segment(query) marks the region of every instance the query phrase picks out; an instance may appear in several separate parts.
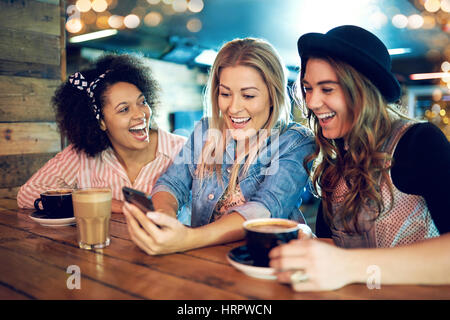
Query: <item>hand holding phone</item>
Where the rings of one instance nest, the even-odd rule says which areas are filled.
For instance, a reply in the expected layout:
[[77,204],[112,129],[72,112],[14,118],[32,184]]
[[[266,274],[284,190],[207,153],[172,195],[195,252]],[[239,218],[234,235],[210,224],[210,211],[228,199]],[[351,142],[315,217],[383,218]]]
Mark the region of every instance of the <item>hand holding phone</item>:
[[151,197],[143,192],[127,187],[123,187],[122,190],[126,201],[135,205],[142,211],[145,213],[149,211],[155,211]]

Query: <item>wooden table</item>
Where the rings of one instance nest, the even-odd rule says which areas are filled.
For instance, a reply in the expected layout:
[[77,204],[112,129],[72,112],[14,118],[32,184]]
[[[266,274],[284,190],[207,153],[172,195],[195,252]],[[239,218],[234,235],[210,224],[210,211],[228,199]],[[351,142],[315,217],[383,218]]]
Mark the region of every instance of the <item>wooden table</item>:
[[[111,245],[104,249],[93,251],[79,249],[76,242],[76,226],[54,227],[44,227],[31,220],[28,216],[32,210],[18,210],[14,199],[0,201],[0,299],[147,299],[188,300],[199,299],[204,300],[265,299],[278,300],[307,299],[450,299],[450,286],[381,286],[381,289],[370,289],[364,284],[349,285],[337,291],[298,293],[294,292],[289,286],[280,284],[275,281],[254,279],[233,268],[226,260],[226,254],[232,248],[242,244],[241,242],[199,249],[186,252],[161,256],[149,256],[135,246],[129,237],[124,217],[120,214],[113,214],[111,221]],[[69,266],[79,266],[81,289],[69,289],[67,285],[73,273],[68,271]]]

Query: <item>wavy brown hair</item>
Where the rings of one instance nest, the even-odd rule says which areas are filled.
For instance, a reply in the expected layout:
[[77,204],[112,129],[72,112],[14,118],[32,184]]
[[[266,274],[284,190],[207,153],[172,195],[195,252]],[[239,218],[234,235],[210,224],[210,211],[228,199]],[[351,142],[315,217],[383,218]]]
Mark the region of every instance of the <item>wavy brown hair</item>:
[[[332,195],[342,177],[345,182],[349,191],[344,195],[341,217],[346,230],[359,232],[357,221],[357,216],[361,209],[368,206],[377,210],[378,214],[385,209],[381,192],[380,181],[389,181],[389,171],[391,167],[385,164],[393,158],[381,149],[391,135],[393,122],[400,114],[393,105],[389,105],[376,87],[362,74],[346,63],[328,57],[314,56],[316,58],[325,60],[334,68],[340,85],[344,93],[345,101],[352,119],[352,128],[345,138],[345,142],[340,139],[335,140],[325,138],[316,116],[306,107],[305,92],[301,84],[306,72],[306,61],[302,61],[300,76],[297,86],[297,98],[301,98],[300,103],[306,113],[309,124],[316,134],[316,148],[314,153],[305,158],[304,165],[311,178],[314,191],[321,195],[325,219],[329,226],[335,214],[332,208]],[[392,185],[388,184],[391,198],[391,209],[393,204],[393,194]],[[312,171],[308,169],[307,164],[314,160]]]

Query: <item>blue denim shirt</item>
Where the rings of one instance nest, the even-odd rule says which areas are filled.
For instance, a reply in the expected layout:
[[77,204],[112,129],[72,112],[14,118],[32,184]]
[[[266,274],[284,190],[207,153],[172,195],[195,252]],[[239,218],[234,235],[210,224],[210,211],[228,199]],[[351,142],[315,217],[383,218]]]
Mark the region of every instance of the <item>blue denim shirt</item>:
[[[304,223],[303,215],[299,209],[301,202],[301,194],[308,181],[307,174],[303,166],[303,159],[314,151],[315,144],[312,132],[306,128],[296,123],[290,123],[289,125],[273,130],[257,160],[252,163],[244,177],[239,176],[239,185],[246,202],[245,204],[232,207],[227,212],[237,212],[247,219],[270,217],[293,219]],[[163,190],[170,193],[177,199],[179,209],[178,218],[184,220],[180,216],[181,208],[192,201],[190,225],[196,227],[208,224],[218,201],[228,186],[231,169],[234,159],[236,143],[233,139],[227,144],[222,166],[222,183],[219,182],[215,172],[201,181],[195,174],[209,127],[209,118],[204,118],[196,124],[193,132],[176,159],[164,174],[157,181],[152,191],[152,195]]]

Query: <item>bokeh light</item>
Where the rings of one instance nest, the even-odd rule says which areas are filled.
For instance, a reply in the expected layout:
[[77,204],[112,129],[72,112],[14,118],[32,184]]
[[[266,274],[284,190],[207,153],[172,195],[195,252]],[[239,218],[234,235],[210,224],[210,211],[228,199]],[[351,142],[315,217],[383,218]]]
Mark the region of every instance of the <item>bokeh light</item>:
[[441,64],[441,68],[443,72],[449,72],[450,70],[450,62],[446,61],[445,61]]
[[72,18],[67,21],[65,26],[67,31],[71,33],[77,33],[81,31],[83,27],[83,24],[81,20],[77,18]]
[[414,14],[408,17],[408,27],[412,29],[418,29],[422,27],[424,23],[424,20],[422,16],[418,14]]
[[194,33],[199,32],[202,28],[202,24],[200,20],[196,18],[192,18],[187,22],[186,26],[189,31]]
[[90,10],[91,8],[91,4],[90,0],[77,0],[75,6],[76,4],[77,9],[81,12],[86,12]]
[[188,4],[188,9],[192,12],[197,13],[202,11],[204,7],[204,4],[202,0],[190,0]]
[[163,18],[162,15],[158,12],[149,12],[144,18],[144,23],[147,25],[151,27],[154,27],[158,25],[162,22]]
[[185,12],[187,10],[188,6],[186,0],[174,0],[172,4],[173,10],[176,12]]
[[123,21],[124,24],[127,28],[132,29],[137,28],[140,24],[140,19],[137,15],[133,14],[130,14],[126,16]]
[[149,4],[154,5],[158,4],[159,2],[160,4],[160,0],[146,0]]
[[399,29],[405,28],[408,24],[408,18],[404,15],[400,14],[396,14],[398,15],[393,16],[392,20],[392,24],[397,28],[401,28]]
[[109,16],[108,23],[112,28],[119,29],[123,27],[123,22],[124,18],[121,16],[115,15]]
[[441,5],[439,0],[426,0],[424,4],[424,8],[429,12],[433,12],[433,13],[438,11],[439,10]]
[[441,10],[445,12],[450,12],[450,0],[441,0],[440,6],[441,4]]
[[432,93],[432,97],[433,101],[439,101],[441,100],[443,95],[442,91],[438,88],[436,88]]
[[107,0],[94,0],[92,3],[92,9],[97,12],[103,12],[107,9],[108,5],[106,1]]

